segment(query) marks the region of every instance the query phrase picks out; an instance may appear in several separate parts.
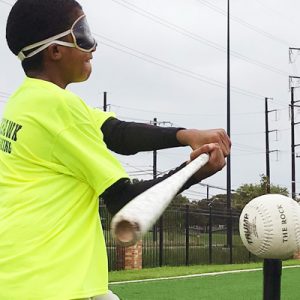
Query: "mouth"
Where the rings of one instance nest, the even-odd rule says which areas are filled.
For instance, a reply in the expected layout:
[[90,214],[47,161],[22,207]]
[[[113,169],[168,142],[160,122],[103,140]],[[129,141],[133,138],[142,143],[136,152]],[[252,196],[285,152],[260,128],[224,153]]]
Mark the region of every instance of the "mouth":
[[93,58],[93,56],[91,54],[86,60],[86,62],[90,63],[90,62]]

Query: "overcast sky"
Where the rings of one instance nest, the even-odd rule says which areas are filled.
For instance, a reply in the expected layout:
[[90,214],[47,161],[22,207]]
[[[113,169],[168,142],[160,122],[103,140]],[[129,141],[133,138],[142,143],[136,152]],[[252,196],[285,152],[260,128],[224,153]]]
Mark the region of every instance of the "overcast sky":
[[[80,1],[87,15],[92,31],[98,40],[99,46],[93,60],[93,74],[88,82],[69,86],[71,90],[77,93],[91,106],[103,107],[103,91],[108,93],[109,109],[115,112],[120,119],[144,122],[149,122],[156,117],[159,122],[170,122],[174,126],[204,129],[226,127],[226,17],[227,1],[223,0],[89,0]],[[270,96],[269,109],[277,112],[269,112],[269,129],[279,131],[270,133],[270,150],[279,150],[271,153],[271,183],[291,189],[291,170],[289,106],[290,100],[288,75],[299,76],[300,52],[293,51],[292,56],[293,63],[289,63],[289,47],[300,47],[300,0],[254,0],[250,1],[231,0],[231,119],[232,157],[232,188],[234,189],[245,183],[259,183],[260,174],[265,173],[265,131],[264,98]],[[19,62],[8,50],[5,40],[5,23],[13,0],[0,0],[0,57],[1,61],[0,84],[0,113],[2,113],[8,95],[16,89],[23,79],[24,75]],[[152,168],[152,152],[129,157],[117,156],[132,177],[151,178]],[[162,172],[177,166],[188,158],[190,150],[186,148],[158,151],[158,170]],[[203,182],[226,188],[226,169]],[[205,188],[196,185],[186,195],[193,199],[204,198]],[[300,157],[296,161],[297,193],[300,193]],[[300,143],[300,124],[296,129],[296,144]],[[296,122],[300,120],[300,110],[296,110]],[[211,194],[216,194],[221,192],[212,188]]]

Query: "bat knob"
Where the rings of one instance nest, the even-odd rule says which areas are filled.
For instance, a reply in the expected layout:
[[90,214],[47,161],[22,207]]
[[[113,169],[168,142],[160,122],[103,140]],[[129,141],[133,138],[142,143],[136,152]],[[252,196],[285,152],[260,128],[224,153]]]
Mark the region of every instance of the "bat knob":
[[118,222],[113,229],[113,230],[117,244],[118,244],[125,247],[132,246],[137,243],[137,242],[140,238],[140,229],[137,223],[124,220]]

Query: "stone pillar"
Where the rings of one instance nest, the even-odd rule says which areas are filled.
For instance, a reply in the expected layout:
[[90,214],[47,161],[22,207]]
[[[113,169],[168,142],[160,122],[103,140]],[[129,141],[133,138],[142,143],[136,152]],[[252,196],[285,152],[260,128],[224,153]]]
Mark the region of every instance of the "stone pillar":
[[117,270],[125,270],[142,269],[142,240],[138,241],[134,246],[126,247],[117,246],[116,248],[117,254],[117,267],[116,265]]

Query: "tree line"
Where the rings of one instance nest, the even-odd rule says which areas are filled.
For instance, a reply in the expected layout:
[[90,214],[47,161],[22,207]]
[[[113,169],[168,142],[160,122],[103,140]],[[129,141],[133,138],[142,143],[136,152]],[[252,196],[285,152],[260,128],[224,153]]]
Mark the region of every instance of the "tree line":
[[[243,184],[234,191],[231,196],[232,203],[231,208],[237,211],[241,211],[248,202],[257,197],[263,195],[267,193],[268,181],[266,176],[263,173],[260,177],[260,182],[258,183]],[[191,201],[187,197],[180,194],[175,197],[172,203],[174,205],[181,205],[188,204],[194,207],[205,209],[209,208],[209,205],[211,205],[215,208],[221,210],[227,208],[227,194],[225,193],[223,194],[216,194],[208,198],[199,198],[199,200],[195,200]],[[280,187],[279,185],[270,184],[270,192],[273,194],[279,194],[287,196],[289,195],[288,189],[284,187]],[[300,201],[300,198],[295,200]]]

